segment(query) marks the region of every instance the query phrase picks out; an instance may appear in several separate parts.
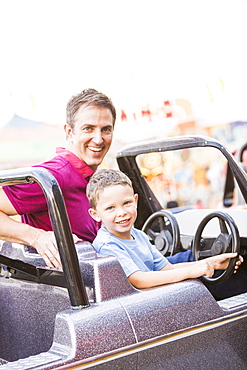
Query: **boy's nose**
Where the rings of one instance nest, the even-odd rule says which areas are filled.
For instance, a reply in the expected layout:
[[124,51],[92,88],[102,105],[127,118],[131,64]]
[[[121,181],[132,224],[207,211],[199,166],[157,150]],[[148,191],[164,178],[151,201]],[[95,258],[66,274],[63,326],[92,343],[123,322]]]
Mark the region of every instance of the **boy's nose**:
[[122,216],[126,214],[126,210],[122,207],[119,207],[118,210],[117,214],[119,215],[117,216]]

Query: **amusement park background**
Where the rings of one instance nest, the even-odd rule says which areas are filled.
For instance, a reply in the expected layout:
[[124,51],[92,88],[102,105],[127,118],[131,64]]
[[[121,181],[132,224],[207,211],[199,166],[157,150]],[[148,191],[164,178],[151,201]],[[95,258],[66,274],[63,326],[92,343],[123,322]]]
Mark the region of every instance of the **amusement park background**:
[[[247,31],[247,2],[243,0],[152,0],[128,0],[121,2],[110,0],[101,1],[71,0],[0,0],[0,45],[1,49],[0,70],[0,169],[28,166],[39,163],[53,156],[55,146],[65,146],[64,126],[66,103],[72,95],[88,87],[96,88],[111,97],[117,109],[117,119],[112,146],[102,165],[106,167],[117,167],[115,155],[123,146],[140,141],[182,135],[204,135],[216,138],[233,151],[245,143],[247,136],[247,57],[245,42]],[[198,172],[197,178],[189,178],[186,168],[186,158],[176,162],[180,178],[188,178],[188,182],[180,181],[185,192],[193,180],[207,195],[212,185],[219,186],[212,179],[220,174],[215,158],[205,157],[204,171]],[[163,186],[172,186],[167,176],[167,164],[162,156],[153,155],[143,160],[142,171],[151,183],[155,176],[161,177]],[[202,157],[192,159],[195,165],[201,165]],[[172,199],[178,197],[175,191]]]

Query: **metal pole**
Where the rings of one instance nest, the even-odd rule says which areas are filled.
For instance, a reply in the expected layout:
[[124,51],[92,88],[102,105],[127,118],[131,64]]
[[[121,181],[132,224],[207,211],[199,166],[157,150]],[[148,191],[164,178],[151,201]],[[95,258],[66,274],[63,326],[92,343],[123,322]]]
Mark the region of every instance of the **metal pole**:
[[0,182],[3,186],[10,185],[14,185],[22,183],[29,183],[36,182],[41,186],[47,201],[49,215],[57,243],[63,270],[65,277],[67,286],[72,308],[75,309],[81,309],[89,306],[89,302],[81,273],[77,255],[68,218],[67,212],[61,190],[57,181],[49,171],[40,167],[32,167],[28,168],[24,168],[12,171],[2,171],[0,174]]

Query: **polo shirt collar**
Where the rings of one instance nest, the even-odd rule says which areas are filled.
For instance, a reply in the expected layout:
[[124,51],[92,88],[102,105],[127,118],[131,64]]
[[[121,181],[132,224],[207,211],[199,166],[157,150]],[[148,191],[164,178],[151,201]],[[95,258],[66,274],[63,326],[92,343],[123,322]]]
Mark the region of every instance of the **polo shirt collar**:
[[84,162],[81,160],[74,154],[65,148],[59,147],[57,148],[56,149],[56,154],[67,159],[79,172],[84,178],[89,178],[95,171]]

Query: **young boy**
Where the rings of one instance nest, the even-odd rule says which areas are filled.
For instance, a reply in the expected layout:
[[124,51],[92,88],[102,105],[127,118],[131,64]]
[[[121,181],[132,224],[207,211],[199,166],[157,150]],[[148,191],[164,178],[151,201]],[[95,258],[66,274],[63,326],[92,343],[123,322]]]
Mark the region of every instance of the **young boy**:
[[[118,259],[124,270],[131,284],[137,288],[148,288],[165,284],[177,282],[191,278],[197,278],[201,276],[212,277],[214,270],[220,269],[226,269],[231,258],[236,257],[237,253],[228,253],[204,259],[199,261],[171,264],[150,242],[145,233],[133,227],[135,221],[137,216],[137,205],[138,195],[134,193],[131,181],[125,174],[118,170],[108,169],[102,169],[95,172],[88,184],[87,189],[87,194],[90,204],[89,213],[94,220],[98,221],[102,221],[102,226],[99,231],[93,245],[97,252],[102,255],[113,255]],[[236,263],[235,272],[243,261],[241,255]]]

